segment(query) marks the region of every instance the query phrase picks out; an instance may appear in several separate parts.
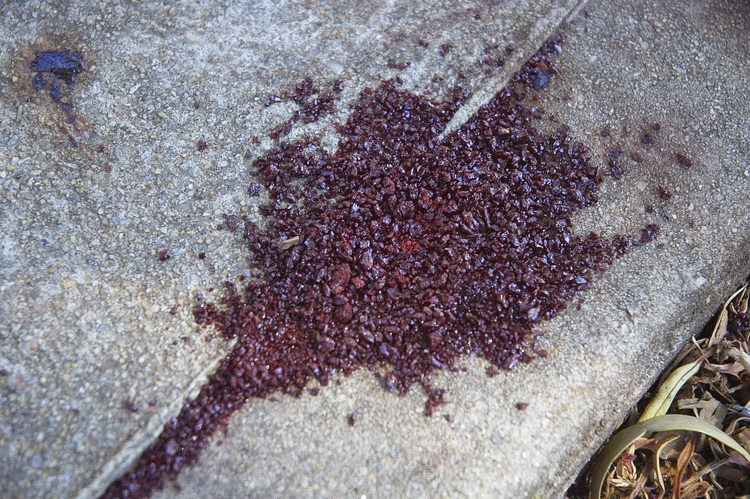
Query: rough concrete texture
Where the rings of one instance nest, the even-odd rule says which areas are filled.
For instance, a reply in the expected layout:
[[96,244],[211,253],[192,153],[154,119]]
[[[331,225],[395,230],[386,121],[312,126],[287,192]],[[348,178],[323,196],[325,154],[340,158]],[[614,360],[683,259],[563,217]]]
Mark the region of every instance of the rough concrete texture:
[[[663,367],[748,272],[748,125],[747,79],[750,9],[741,2],[591,2],[580,12],[576,2],[404,2],[258,3],[240,6],[215,2],[142,3],[24,2],[0,7],[0,214],[2,218],[0,286],[0,490],[4,497],[95,496],[139,454],[229,347],[218,341],[207,343],[188,312],[194,296],[246,272],[241,234],[215,228],[228,214],[258,215],[252,198],[246,196],[250,161],[273,146],[268,134],[294,112],[294,104],[263,105],[269,94],[280,94],[308,75],[323,89],[340,77],[346,86],[333,117],[292,131],[326,135],[365,86],[399,74],[406,88],[438,96],[456,82],[460,68],[478,100],[498,90],[510,70],[487,75],[476,63],[487,44],[516,45],[519,63],[562,23],[567,42],[557,60],[561,73],[540,94],[540,104],[585,143],[606,172],[608,154],[620,148],[624,179],[605,181],[598,205],[578,215],[578,230],[636,234],[649,222],[661,225],[660,238],[617,261],[583,297],[585,301],[542,327],[549,356],[490,379],[477,359],[465,359],[466,372],[440,374],[434,384],[448,388],[448,401],[432,419],[422,416],[424,394],[416,389],[403,398],[385,392],[366,371],[333,382],[316,396],[250,402],[229,422],[228,437],[217,435],[199,463],[181,474],[181,491],[169,489],[162,496],[200,497],[273,496],[558,496]],[[84,51],[85,69],[71,95],[80,120],[66,125],[66,114],[46,94],[33,91],[27,66],[37,51],[64,46]],[[389,58],[413,62],[404,72],[388,67]],[[691,168],[677,162],[677,152],[692,158]],[[161,262],[156,253],[168,247],[174,256]],[[441,43],[453,45],[447,57],[437,54]],[[356,410],[360,417],[352,428],[346,416]],[[195,150],[199,138],[208,142],[205,152]],[[658,185],[674,196],[662,200]]]

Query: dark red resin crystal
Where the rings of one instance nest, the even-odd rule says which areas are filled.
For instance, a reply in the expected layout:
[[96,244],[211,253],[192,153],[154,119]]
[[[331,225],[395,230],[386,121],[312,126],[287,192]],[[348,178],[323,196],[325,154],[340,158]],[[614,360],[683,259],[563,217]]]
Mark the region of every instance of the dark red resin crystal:
[[[279,391],[299,396],[313,378],[325,386],[330,375],[367,367],[384,373],[386,387],[403,395],[416,382],[428,392],[427,415],[443,401],[444,391],[433,387],[429,378],[436,369],[451,369],[462,355],[477,355],[489,361],[492,371],[532,360],[533,349],[525,341],[539,321],[555,316],[577,292],[587,288],[593,275],[613,262],[614,246],[593,233],[582,237],[572,233],[570,214],[596,201],[601,176],[584,145],[567,136],[542,134],[532,125],[533,113],[522,104],[542,64],[552,75],[556,72],[548,56],[555,48],[550,42],[514,77],[513,82],[458,130],[441,141],[438,136],[468,93],[456,89],[445,103],[397,89],[391,81],[363,91],[346,124],[337,130],[342,140],[333,156],[313,142],[283,144],[254,163],[257,179],[271,199],[260,211],[268,217],[263,231],[246,218],[244,230],[252,267],[262,271],[262,278],[240,289],[228,282],[226,296],[217,304],[200,301],[193,311],[197,323],[213,326],[223,338],[237,338],[236,345],[204,387],[164,429],[159,438],[143,453],[136,467],[110,486],[104,497],[144,497],[163,487],[165,479],[175,479],[184,465],[195,463],[208,438],[251,397],[266,397]],[[635,243],[622,236],[616,246],[618,255]],[[298,88],[299,105],[305,105],[312,89]],[[642,243],[659,233],[655,226],[643,231]],[[254,182],[248,193],[258,195]]]

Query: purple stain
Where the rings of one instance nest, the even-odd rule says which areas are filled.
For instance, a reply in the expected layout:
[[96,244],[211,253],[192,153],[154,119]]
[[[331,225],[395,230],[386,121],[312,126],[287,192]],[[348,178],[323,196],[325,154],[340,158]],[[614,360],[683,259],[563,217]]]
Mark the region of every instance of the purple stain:
[[38,73],[42,73],[46,72],[54,74],[58,78],[70,86],[73,86],[75,77],[83,71],[83,59],[80,52],[73,51],[66,49],[52,51],[42,51],[36,52],[36,58],[30,63],[30,71]]
[[42,90],[44,88],[45,84],[45,80],[43,75],[41,74],[36,74],[32,79],[32,85],[34,89],[38,92]]
[[[69,100],[63,100],[65,96],[61,84],[65,83],[70,90],[74,87],[75,77],[83,71],[83,59],[80,52],[64,49],[55,51],[42,51],[36,52],[36,57],[30,64],[29,69],[36,74],[32,77],[32,86],[38,92],[47,87],[49,94],[53,101],[59,104],[67,111],[72,110],[73,106]],[[53,77],[46,77],[45,74],[51,74]]]
[[54,80],[50,83],[49,92],[50,96],[54,102],[61,103],[62,99],[63,99],[64,95],[58,81]]

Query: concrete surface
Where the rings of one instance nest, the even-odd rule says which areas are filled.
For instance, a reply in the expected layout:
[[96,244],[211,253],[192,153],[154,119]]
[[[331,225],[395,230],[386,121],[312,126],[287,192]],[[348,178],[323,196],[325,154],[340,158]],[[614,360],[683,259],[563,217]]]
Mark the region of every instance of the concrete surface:
[[[542,327],[549,357],[489,379],[477,359],[465,359],[466,372],[439,375],[435,383],[448,389],[448,402],[432,419],[422,416],[424,394],[415,389],[404,399],[385,392],[367,372],[339,379],[314,397],[249,402],[230,422],[227,439],[218,434],[197,467],[187,469],[164,497],[309,496],[558,496],[673,355],[748,272],[749,107],[747,100],[750,8],[739,2],[589,2],[584,12],[578,2],[483,2],[470,2],[308,2],[292,3],[259,2],[241,6],[219,2],[133,3],[23,2],[0,6],[0,238],[0,456],[0,491],[3,497],[89,497],[97,494],[132,460],[199,385],[228,346],[216,341],[207,344],[188,313],[194,296],[246,272],[241,234],[214,230],[224,215],[257,213],[245,191],[250,180],[245,152],[256,158],[272,145],[267,135],[295,110],[291,103],[265,107],[262,102],[310,75],[322,89],[340,76],[347,85],[333,117],[292,133],[326,133],[364,86],[399,74],[408,88],[436,95],[454,83],[461,68],[479,100],[499,89],[508,72],[487,75],[475,64],[487,43],[514,44],[520,57],[529,55],[565,18],[566,43],[557,63],[562,73],[541,92],[541,104],[583,140],[606,171],[606,153],[620,146],[625,178],[605,181],[599,203],[576,219],[581,231],[638,233],[648,223],[660,223],[662,236],[620,260],[596,282],[578,311],[575,306]],[[62,46],[83,50],[86,68],[72,95],[81,123],[65,125],[65,112],[31,87],[27,67],[35,51]],[[413,62],[404,72],[387,67],[388,57]],[[655,121],[661,125],[649,147],[640,140]],[[693,158],[689,169],[675,161],[677,151]],[[454,47],[446,58],[437,54],[438,45],[448,42]],[[159,262],[157,251],[170,247],[173,258]],[[667,202],[659,197],[658,184],[674,194]],[[354,428],[346,420],[355,409],[361,414]],[[197,140],[206,139],[208,150],[196,152]],[[79,147],[75,148],[60,127],[67,128]],[[421,37],[431,43],[427,51],[416,43]],[[516,410],[516,402],[530,403],[525,411]]]

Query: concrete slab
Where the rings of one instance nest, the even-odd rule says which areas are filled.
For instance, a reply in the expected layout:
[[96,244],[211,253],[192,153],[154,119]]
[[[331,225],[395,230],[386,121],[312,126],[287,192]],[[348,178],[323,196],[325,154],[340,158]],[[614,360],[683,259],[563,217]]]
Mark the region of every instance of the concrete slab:
[[[339,120],[363,86],[400,72],[387,66],[389,57],[416,61],[404,77],[415,87],[431,88],[428,78],[443,71],[448,81],[456,80],[456,69],[477,58],[486,43],[515,44],[528,54],[540,34],[547,36],[571,6],[565,2],[503,6],[469,2],[450,6],[401,3],[339,4],[256,2],[251,7],[192,2],[122,6],[96,3],[30,2],[3,6],[0,41],[0,124],[6,140],[0,150],[0,211],[3,215],[0,317],[0,368],[4,374],[0,379],[0,464],[3,495],[72,496],[93,481],[92,494],[138,454],[201,382],[227,347],[217,342],[206,344],[187,311],[194,295],[246,271],[240,234],[214,230],[224,215],[256,212],[245,192],[248,181],[246,151],[255,157],[270,146],[269,132],[290,117],[294,106],[263,106],[270,93],[280,94],[308,75],[319,85],[330,85],[339,76],[346,82],[338,114]],[[66,48],[83,51],[85,67],[70,98],[79,119],[67,124],[68,114],[44,92],[33,91],[29,66],[37,50]],[[440,57],[437,46],[446,41],[463,41],[448,57]],[[484,80],[479,69],[469,73],[469,83],[480,88]],[[169,248],[173,258],[162,263],[156,255]],[[209,148],[198,153],[196,143],[206,139]],[[432,43],[429,51],[417,44],[421,37]]]
[[[492,95],[508,74],[487,74],[475,64],[487,43],[512,44],[526,58],[578,4],[557,2],[507,4],[481,1],[450,5],[402,2],[348,5],[336,3],[225,5],[220,2],[112,5],[29,2],[4,6],[0,32],[0,126],[7,141],[0,149],[0,212],[3,220],[0,295],[0,412],[0,488],[7,497],[96,495],[146,446],[228,347],[219,342],[205,343],[186,310],[194,295],[246,271],[240,233],[214,230],[224,215],[257,212],[246,194],[249,161],[270,147],[269,133],[292,114],[294,105],[263,106],[264,101],[309,75],[322,87],[341,77],[346,87],[334,117],[291,133],[319,133],[346,118],[347,107],[363,87],[398,73],[409,88],[438,95],[465,69],[475,95]],[[435,382],[449,390],[449,403],[440,409],[454,420],[422,417],[424,395],[415,389],[404,399],[387,393],[364,371],[332,383],[316,397],[249,402],[229,423],[228,438],[216,437],[198,465],[180,476],[181,493],[170,489],[163,496],[488,495],[557,496],[671,357],[748,272],[748,169],[746,79],[739,69],[748,65],[748,7],[730,2],[665,2],[591,3],[566,29],[566,45],[557,61],[562,73],[542,91],[540,104],[585,141],[606,170],[607,154],[621,148],[624,179],[604,182],[600,203],[577,217],[579,231],[638,233],[648,222],[661,224],[660,245],[643,246],[618,262],[597,281],[582,303],[543,326],[548,358],[489,379],[481,362],[467,358],[465,373],[441,374]],[[62,45],[83,49],[86,65],[72,97],[81,121],[65,125],[66,113],[31,86],[27,65],[37,51]],[[413,62],[404,72],[388,67],[388,57]],[[451,42],[449,56],[439,56],[437,46]],[[678,163],[676,153],[691,157],[691,168]],[[169,248],[173,258],[160,262],[157,252]],[[356,410],[361,416],[352,428],[347,415]],[[209,146],[200,153],[195,148],[200,138]],[[530,403],[526,411],[517,411],[516,402]],[[673,196],[662,200],[659,184]]]

